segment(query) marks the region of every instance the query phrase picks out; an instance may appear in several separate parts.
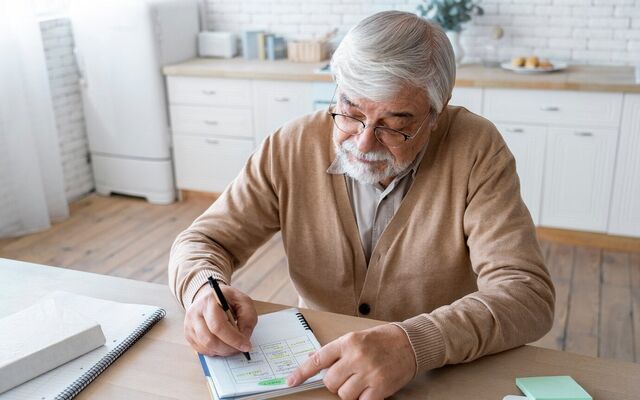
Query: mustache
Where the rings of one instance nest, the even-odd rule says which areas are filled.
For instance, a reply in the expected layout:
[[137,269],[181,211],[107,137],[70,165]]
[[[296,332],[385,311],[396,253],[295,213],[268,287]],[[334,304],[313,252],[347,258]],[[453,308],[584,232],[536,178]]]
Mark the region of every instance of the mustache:
[[393,156],[389,152],[383,151],[375,151],[364,153],[358,150],[356,145],[353,141],[349,140],[344,140],[339,146],[340,150],[344,153],[349,153],[355,156],[355,157],[369,161],[388,161],[393,162],[394,160]]

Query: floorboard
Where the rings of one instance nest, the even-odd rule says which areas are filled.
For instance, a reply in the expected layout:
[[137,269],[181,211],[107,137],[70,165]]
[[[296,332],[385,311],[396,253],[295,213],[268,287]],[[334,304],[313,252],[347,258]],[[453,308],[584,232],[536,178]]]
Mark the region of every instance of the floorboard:
[[629,258],[628,254],[617,252],[606,251],[603,255],[601,292],[599,342],[598,355],[602,357],[630,361],[634,360],[631,301]]

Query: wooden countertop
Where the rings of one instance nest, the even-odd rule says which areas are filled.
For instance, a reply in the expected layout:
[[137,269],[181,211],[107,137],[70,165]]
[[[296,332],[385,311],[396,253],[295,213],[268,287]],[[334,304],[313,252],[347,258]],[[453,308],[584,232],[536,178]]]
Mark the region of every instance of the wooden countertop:
[[[489,68],[478,65],[468,64],[457,69],[456,87],[518,88],[527,89],[592,91],[625,92],[640,93],[640,84],[635,83],[634,67],[573,65],[562,71],[543,74],[520,74],[498,68]],[[294,63],[287,60],[270,61],[246,60],[241,58],[227,59],[209,59],[197,58],[185,62],[164,67],[163,71],[166,76],[182,76],[280,80],[323,82],[332,82],[330,73],[313,72],[328,62],[314,63]]]
[[[198,359],[185,340],[183,334],[184,311],[173,298],[167,286],[132,280],[4,259],[0,258],[0,318],[30,305],[55,289],[116,301],[156,305],[164,308],[168,315],[82,392],[77,398],[97,400],[118,398],[137,399],[210,399],[205,380]],[[615,400],[637,399],[640,392],[640,364],[601,359],[530,346],[523,346],[518,348],[482,358],[471,363],[447,366],[420,375],[393,397],[397,399],[475,399],[482,400],[499,399],[508,394],[519,394],[514,377],[550,375],[571,375],[597,400]],[[322,345],[347,332],[364,329],[382,323],[374,320],[311,310],[302,310]],[[285,397],[289,399],[337,399],[324,388]],[[271,312],[285,307],[280,305],[255,302],[259,313]]]

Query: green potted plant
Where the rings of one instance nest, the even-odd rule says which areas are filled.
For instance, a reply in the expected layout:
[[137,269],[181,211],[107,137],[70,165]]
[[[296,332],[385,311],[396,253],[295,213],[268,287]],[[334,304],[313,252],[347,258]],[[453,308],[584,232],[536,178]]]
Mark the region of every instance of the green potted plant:
[[460,64],[460,62],[464,56],[464,52],[460,43],[460,33],[463,28],[463,24],[471,20],[472,16],[485,14],[483,8],[479,6],[477,0],[423,0],[423,4],[418,5],[417,9],[420,16],[433,21],[440,25],[445,31],[453,47],[456,60],[456,64]]

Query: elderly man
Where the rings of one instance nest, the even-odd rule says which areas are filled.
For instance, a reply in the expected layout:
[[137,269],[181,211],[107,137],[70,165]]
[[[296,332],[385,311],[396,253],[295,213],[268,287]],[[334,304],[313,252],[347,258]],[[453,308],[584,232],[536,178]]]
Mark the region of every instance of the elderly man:
[[[460,107],[447,106],[455,80],[454,56],[446,36],[440,29],[412,14],[388,10],[366,18],[347,33],[330,62],[337,86],[335,105],[326,110],[292,121],[267,138],[239,175],[215,203],[174,241],[169,268],[170,287],[186,309],[185,335],[196,351],[211,355],[225,355],[248,350],[257,312],[248,296],[229,285],[233,273],[262,244],[281,229],[292,280],[300,296],[301,306],[391,322],[375,328],[348,334],[324,346],[287,379],[294,386],[326,367],[325,385],[343,399],[379,399],[393,394],[420,372],[451,363],[460,363],[537,340],[552,326],[555,293],[544,263],[530,215],[521,199],[514,159],[494,125]],[[210,275],[220,282],[238,317],[239,331],[228,324],[205,281]]]

